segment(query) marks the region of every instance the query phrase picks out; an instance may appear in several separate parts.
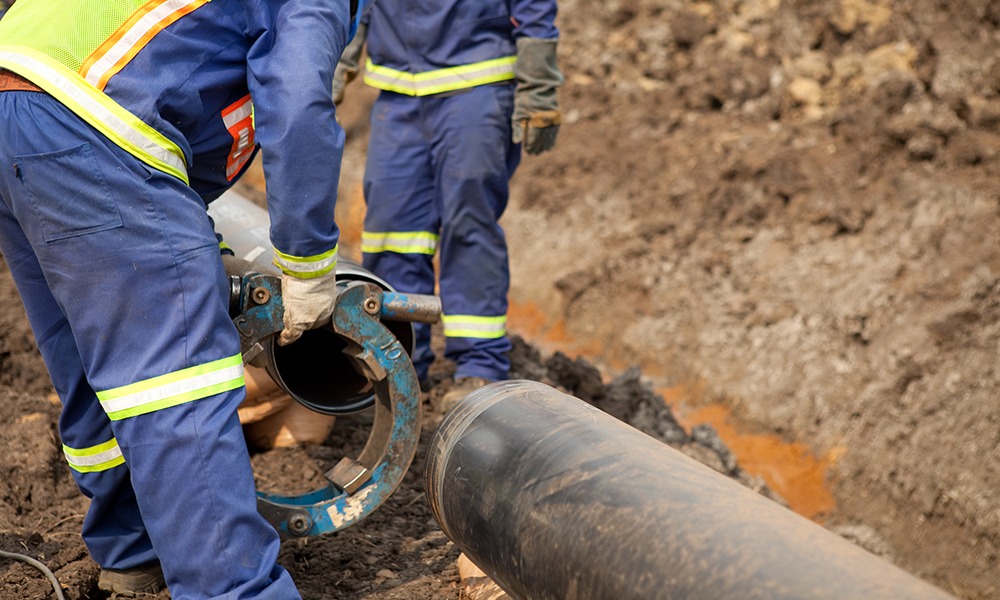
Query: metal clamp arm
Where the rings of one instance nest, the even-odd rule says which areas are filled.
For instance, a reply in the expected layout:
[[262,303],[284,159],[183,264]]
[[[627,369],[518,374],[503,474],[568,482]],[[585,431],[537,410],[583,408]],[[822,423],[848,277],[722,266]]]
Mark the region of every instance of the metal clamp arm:
[[[432,322],[440,316],[440,300],[432,296],[406,295],[387,292],[371,283],[352,282],[343,285],[336,302],[330,328],[342,351],[329,355],[332,360],[348,361],[372,385],[374,418],[368,441],[357,459],[345,457],[325,475],[329,485],[304,495],[288,496],[258,492],[258,510],[281,534],[296,537],[313,536],[340,530],[364,518],[378,507],[397,489],[412,461],[420,434],[420,398],[417,377],[407,353],[398,339],[379,319]],[[232,280],[233,304],[239,312],[233,319],[240,333],[245,362],[257,357],[272,358],[273,338],[283,327],[279,277],[269,274],[249,273]]]

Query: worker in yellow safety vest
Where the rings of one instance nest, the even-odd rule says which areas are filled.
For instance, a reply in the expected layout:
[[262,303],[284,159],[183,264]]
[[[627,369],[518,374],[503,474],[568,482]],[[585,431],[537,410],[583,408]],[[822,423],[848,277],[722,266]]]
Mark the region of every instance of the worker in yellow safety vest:
[[63,452],[80,490],[92,500],[83,525],[83,539],[102,570],[98,587],[114,592],[152,592],[168,585],[173,599],[299,598],[289,574],[277,564],[279,535],[257,512],[253,476],[236,409],[245,393],[239,337],[230,317],[220,245],[205,207],[239,178],[259,147],[262,151],[276,264],[283,271],[284,344],[330,317],[334,300],[339,231],[333,219],[344,138],[329,93],[336,63],[357,26],[358,0],[17,0],[0,23],[0,250],[15,280],[40,350],[63,405],[59,429]]

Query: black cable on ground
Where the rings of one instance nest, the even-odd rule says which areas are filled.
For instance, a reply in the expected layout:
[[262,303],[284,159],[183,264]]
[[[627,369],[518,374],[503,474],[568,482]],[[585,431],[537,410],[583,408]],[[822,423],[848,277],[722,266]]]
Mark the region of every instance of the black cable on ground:
[[33,558],[22,554],[8,552],[0,550],[0,557],[17,560],[25,562],[43,572],[52,585],[58,600],[66,600],[61,587],[53,572],[47,566]]

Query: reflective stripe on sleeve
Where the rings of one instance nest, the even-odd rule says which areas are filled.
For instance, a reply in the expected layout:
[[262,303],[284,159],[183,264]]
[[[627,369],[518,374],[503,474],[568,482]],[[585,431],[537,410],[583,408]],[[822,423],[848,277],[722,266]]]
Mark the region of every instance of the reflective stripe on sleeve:
[[362,252],[372,254],[376,253],[391,252],[402,254],[417,254],[434,255],[441,236],[431,232],[375,232],[363,231],[361,241]]
[[497,339],[506,335],[506,316],[489,317],[466,315],[443,315],[442,318],[445,337],[456,337],[490,339]]
[[86,59],[81,67],[80,72],[86,80],[102,91],[110,78],[121,70],[155,35],[174,22],[208,2],[210,0],[151,0],[134,13],[122,26]]
[[320,277],[336,269],[339,244],[332,249],[322,254],[306,257],[298,257],[286,254],[274,249],[274,263],[285,273],[301,279],[307,279]]
[[374,64],[369,57],[366,63],[366,71],[363,79],[366,84],[376,88],[412,96],[421,96],[430,95],[514,79],[514,66],[517,56],[510,56],[464,65],[429,71],[414,74]]
[[0,67],[16,72],[35,83],[115,143],[144,162],[157,169],[174,176],[188,184],[185,156],[177,145],[88,83],[77,74],[51,58],[33,49],[22,47],[3,46],[0,50]]
[[238,354],[227,358],[184,369],[121,387],[96,393],[110,420],[119,420],[140,415],[175,406],[238,388],[244,385],[242,356]]
[[76,449],[63,445],[64,455],[70,467],[76,471],[84,473],[104,471],[126,463],[116,439],[113,438],[107,442],[87,448]]

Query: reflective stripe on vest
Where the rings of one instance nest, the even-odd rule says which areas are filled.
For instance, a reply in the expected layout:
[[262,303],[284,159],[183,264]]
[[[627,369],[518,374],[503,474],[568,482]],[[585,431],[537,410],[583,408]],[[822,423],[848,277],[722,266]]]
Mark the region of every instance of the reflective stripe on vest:
[[497,339],[506,335],[506,316],[488,317],[465,315],[442,315],[443,324],[445,337],[457,337],[487,339]]
[[126,463],[116,439],[113,438],[107,442],[87,448],[76,449],[63,445],[64,455],[70,467],[76,471],[84,473],[104,471]]
[[56,60],[30,48],[2,46],[0,50],[0,67],[17,73],[35,83],[115,143],[150,166],[176,177],[188,184],[184,154],[178,146]]
[[362,252],[371,254],[389,252],[404,254],[415,254],[434,255],[441,236],[431,232],[375,232],[363,231],[361,239],[361,246]]
[[244,385],[242,358],[239,354],[226,358],[184,369],[121,387],[96,393],[98,399],[111,420],[118,420],[141,415],[193,401],[238,388]]
[[86,80],[102,91],[111,77],[118,72],[158,33],[171,24],[204,4],[210,0],[152,0],[133,13],[122,26],[85,60],[79,71]]
[[365,83],[376,88],[412,96],[425,96],[514,79],[514,65],[517,56],[510,56],[454,67],[435,70],[414,74],[374,64],[369,57],[366,63]]

